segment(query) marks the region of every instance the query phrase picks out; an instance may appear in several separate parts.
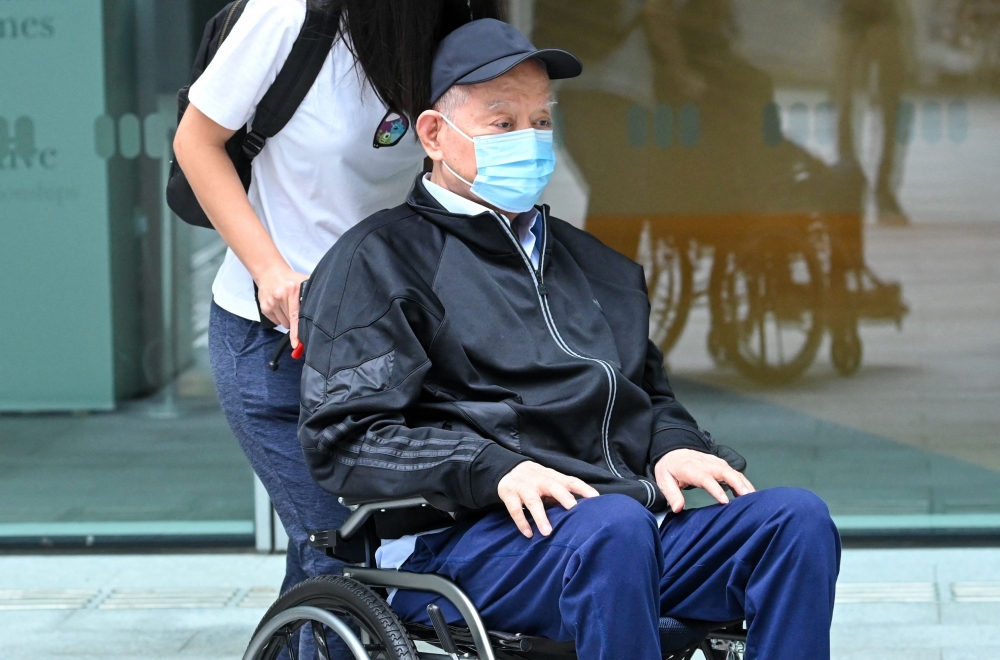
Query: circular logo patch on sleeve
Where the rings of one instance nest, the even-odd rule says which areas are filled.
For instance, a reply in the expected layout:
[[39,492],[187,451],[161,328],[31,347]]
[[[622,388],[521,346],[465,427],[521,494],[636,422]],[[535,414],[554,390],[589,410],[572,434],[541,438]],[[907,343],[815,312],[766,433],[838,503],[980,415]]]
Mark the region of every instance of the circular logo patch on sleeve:
[[409,129],[409,122],[406,117],[399,114],[390,109],[385,115],[375,133],[373,144],[373,148],[391,147],[397,145]]

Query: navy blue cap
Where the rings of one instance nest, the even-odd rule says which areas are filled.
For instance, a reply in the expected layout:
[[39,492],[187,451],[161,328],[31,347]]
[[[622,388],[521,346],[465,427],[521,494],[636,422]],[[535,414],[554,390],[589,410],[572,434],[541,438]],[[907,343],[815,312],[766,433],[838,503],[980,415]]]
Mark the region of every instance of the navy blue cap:
[[432,89],[431,106],[435,103],[454,85],[469,85],[488,81],[501,76],[525,60],[533,58],[544,62],[551,80],[577,77],[582,71],[582,64],[576,57],[567,51],[556,49],[538,49],[519,31],[511,25],[495,19],[478,19],[456,29],[441,42],[435,55],[432,67],[431,85]]

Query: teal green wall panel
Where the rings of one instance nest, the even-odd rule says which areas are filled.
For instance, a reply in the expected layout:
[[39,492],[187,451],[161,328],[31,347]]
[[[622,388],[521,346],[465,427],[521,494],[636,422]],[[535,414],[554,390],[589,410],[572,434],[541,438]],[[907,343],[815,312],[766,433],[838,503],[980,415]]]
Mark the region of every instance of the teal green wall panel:
[[95,150],[95,119],[105,114],[105,96],[102,9],[100,0],[0,0],[0,225],[0,309],[6,318],[0,326],[0,410],[108,409],[114,407],[114,380],[107,165]]

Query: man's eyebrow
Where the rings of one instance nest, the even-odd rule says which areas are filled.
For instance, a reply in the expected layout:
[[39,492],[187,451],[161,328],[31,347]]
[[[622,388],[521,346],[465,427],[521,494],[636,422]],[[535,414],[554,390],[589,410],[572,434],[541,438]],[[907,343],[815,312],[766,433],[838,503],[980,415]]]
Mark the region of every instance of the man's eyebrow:
[[[487,106],[487,110],[494,110],[500,107],[512,105],[510,101],[499,99],[493,101]],[[555,106],[558,102],[553,99],[546,103],[547,107],[551,107]]]

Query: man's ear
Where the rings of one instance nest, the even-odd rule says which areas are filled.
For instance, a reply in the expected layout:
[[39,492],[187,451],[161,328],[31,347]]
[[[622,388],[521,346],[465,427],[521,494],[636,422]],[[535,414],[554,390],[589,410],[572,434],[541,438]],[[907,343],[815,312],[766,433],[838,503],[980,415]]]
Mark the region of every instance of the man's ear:
[[417,135],[428,156],[435,161],[442,161],[444,157],[439,140],[441,131],[445,124],[441,115],[435,111],[424,111],[418,118],[416,124],[416,129]]

